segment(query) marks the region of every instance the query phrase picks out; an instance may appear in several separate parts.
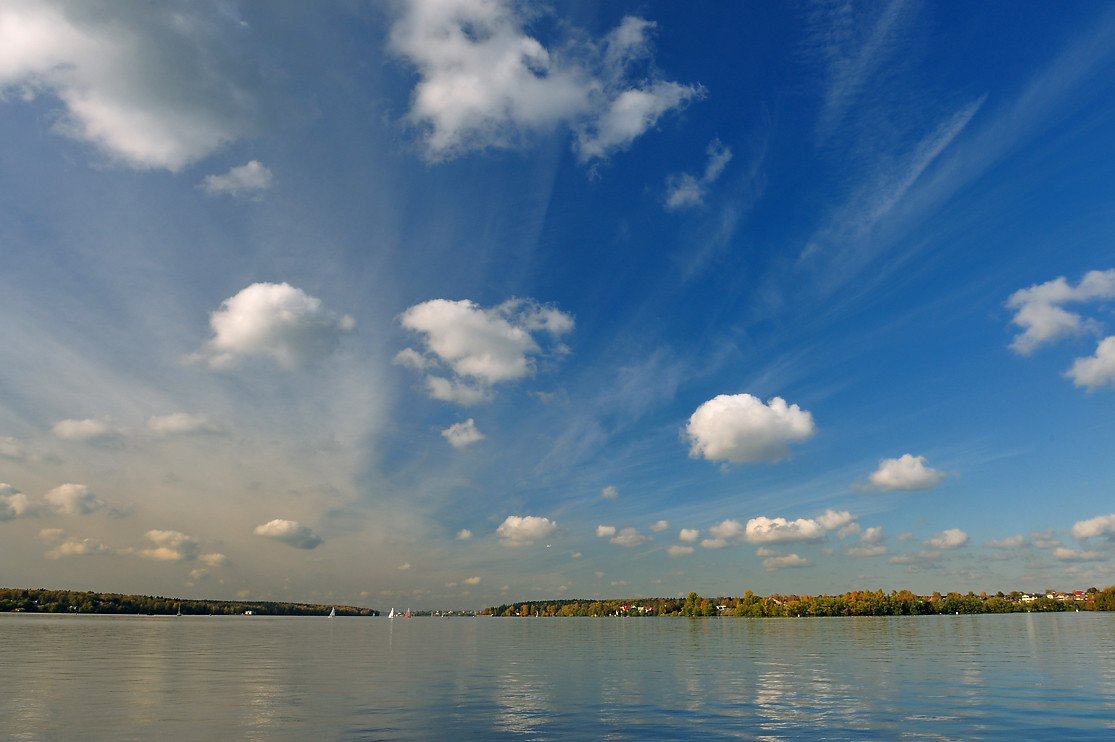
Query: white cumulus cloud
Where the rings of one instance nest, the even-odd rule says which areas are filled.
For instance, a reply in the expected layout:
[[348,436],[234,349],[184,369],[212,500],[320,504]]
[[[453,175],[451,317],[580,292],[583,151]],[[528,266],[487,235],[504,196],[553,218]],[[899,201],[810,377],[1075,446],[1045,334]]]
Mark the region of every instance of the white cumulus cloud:
[[868,476],[871,484],[884,491],[914,491],[931,489],[941,482],[946,476],[945,472],[928,467],[926,458],[922,456],[914,456],[908,453],[898,458],[885,458],[880,460],[879,468]]
[[649,540],[649,537],[641,534],[634,528],[623,528],[614,537],[610,539],[610,543],[626,547],[634,547],[642,544]]
[[1088,272],[1076,286],[1072,286],[1062,277],[1017,291],[1009,297],[1006,306],[1017,311],[1010,322],[1023,328],[1023,332],[1015,337],[1010,347],[1020,354],[1027,355],[1043,344],[1055,341],[1065,336],[1096,329],[1097,325],[1093,320],[1086,320],[1079,314],[1065,310],[1062,305],[1115,298],[1115,268],[1103,271],[1095,270]]
[[205,563],[211,567],[226,566],[231,563],[229,559],[226,555],[219,553],[207,553],[198,555],[198,559]]
[[1028,540],[1022,534],[1018,534],[1009,538],[991,540],[985,544],[989,547],[1000,550],[1011,550],[1024,547],[1029,544]]
[[396,355],[395,363],[417,370],[445,365],[455,375],[451,380],[432,373],[426,377],[427,390],[431,397],[461,404],[474,404],[492,399],[491,386],[532,376],[537,370],[538,359],[568,352],[558,339],[573,329],[573,317],[554,308],[541,305],[530,299],[511,299],[487,310],[468,300],[435,299],[411,306],[400,317],[401,326],[420,335],[425,345],[425,353],[408,348]]
[[108,445],[118,443],[122,438],[125,432],[122,428],[118,428],[108,420],[90,419],[76,420],[72,418],[55,423],[52,427],[52,433],[61,440],[82,442],[97,445]]
[[1030,535],[1033,545],[1039,549],[1050,549],[1061,546],[1061,542],[1057,537],[1054,528],[1044,532],[1032,531]]
[[956,549],[965,546],[969,540],[968,534],[957,528],[944,530],[933,537],[923,542],[923,545],[940,550],[945,550]]
[[855,516],[846,511],[834,511],[830,509],[816,519],[801,518],[791,521],[781,517],[773,518],[762,516],[750,519],[747,523],[743,535],[746,541],[754,544],[767,543],[783,543],[818,540],[824,538],[829,530],[840,528],[847,525],[855,520]]
[[1107,554],[1097,551],[1093,551],[1077,550],[1065,548],[1057,548],[1053,550],[1054,558],[1060,561],[1069,562],[1088,562],[1105,561],[1109,558]]
[[441,431],[441,435],[446,438],[451,445],[455,448],[462,448],[485,439],[485,436],[477,428],[472,418],[463,422],[455,423],[445,430]]
[[63,108],[53,127],[55,132],[90,144],[114,161],[139,169],[160,168],[177,171],[256,130],[257,100],[249,91],[254,82],[244,78],[252,66],[244,64],[230,35],[238,31],[236,21],[224,14],[207,15],[204,4],[97,3],[95,7],[59,0],[11,1],[0,6],[0,103],[6,91],[19,91],[13,98],[27,100],[43,94],[61,101]]
[[742,537],[745,533],[745,529],[743,525],[737,521],[730,519],[726,519],[720,523],[709,528],[709,532],[712,537],[716,539],[730,539]]
[[615,535],[617,529],[613,526],[598,525],[596,531],[596,536],[599,538],[611,537]]
[[648,527],[650,531],[656,533],[664,531],[668,529],[669,525],[668,521],[664,520],[659,520]]
[[56,560],[70,557],[93,556],[110,556],[116,553],[112,548],[91,539],[79,539],[67,536],[63,529],[42,529],[39,534],[40,538],[53,547],[44,554],[47,559]]
[[1090,391],[1109,384],[1115,385],[1115,336],[1109,336],[1100,341],[1094,355],[1076,359],[1071,368],[1063,374],[1072,380],[1076,386],[1086,387]]
[[655,24],[629,15],[603,41],[583,41],[547,48],[527,31],[517,5],[501,0],[415,0],[405,4],[390,33],[390,48],[416,68],[419,79],[412,93],[407,120],[422,130],[426,159],[437,163],[468,151],[521,146],[536,134],[546,134],[563,125],[575,133],[574,148],[582,161],[603,157],[625,147],[657,123],[659,117],[701,95],[700,88],[661,80],[648,62],[651,57],[649,35]]
[[789,443],[803,441],[811,437],[816,431],[812,415],[795,404],[790,406],[781,397],[773,397],[767,404],[747,393],[734,395],[720,395],[700,405],[690,418],[685,432],[691,444],[690,457],[703,457],[709,460],[726,460],[733,463],[747,463],[759,461],[776,461],[790,457]]
[[699,529],[684,528],[679,531],[679,540],[689,543],[695,543],[699,537]]
[[677,557],[690,555],[694,552],[694,548],[692,546],[682,545],[672,545],[667,548],[667,555],[671,557]]
[[886,537],[882,527],[876,526],[860,530],[858,524],[852,523],[840,530],[839,535],[858,533],[859,539],[857,544],[847,547],[843,552],[849,556],[856,557],[867,557],[883,555],[888,553],[888,549],[884,544]]
[[197,540],[178,531],[154,529],[147,532],[144,536],[154,544],[154,548],[140,550],[136,552],[139,556],[159,561],[188,561],[196,559],[199,555],[200,546]]
[[1071,532],[1072,536],[1077,539],[1085,539],[1097,536],[1105,536],[1109,538],[1115,538],[1115,513],[1105,515],[1101,515],[1090,519],[1079,521],[1073,525]]
[[529,546],[536,540],[545,538],[556,530],[557,524],[545,517],[533,516],[508,516],[495,531],[500,539],[500,543],[507,546]]
[[19,518],[35,517],[41,515],[45,509],[44,504],[31,499],[30,497],[14,487],[5,483],[0,483],[0,522],[13,520]]
[[252,531],[256,535],[267,537],[286,544],[296,548],[309,550],[315,548],[323,543],[323,539],[317,535],[308,527],[296,521],[284,519],[273,519],[267,523],[258,526]]
[[59,486],[47,492],[44,496],[46,503],[57,513],[69,515],[86,515],[97,511],[105,506],[105,502],[94,495],[88,485],[68,483]]
[[601,493],[602,498],[607,499],[617,499],[619,495],[618,489],[614,485],[610,485],[603,488]]
[[324,308],[321,301],[288,284],[255,283],[223,302],[220,308],[211,314],[210,323],[214,335],[199,352],[188,360],[204,360],[213,369],[231,368],[242,358],[253,357],[271,358],[284,368],[293,369],[309,366],[331,353],[339,342],[341,336],[354,328],[354,320],[348,316],[339,316]]
[[270,170],[257,161],[253,160],[244,165],[230,168],[228,172],[221,174],[212,174],[205,177],[199,186],[207,195],[226,195],[237,196],[243,194],[257,194],[272,187],[274,179]]

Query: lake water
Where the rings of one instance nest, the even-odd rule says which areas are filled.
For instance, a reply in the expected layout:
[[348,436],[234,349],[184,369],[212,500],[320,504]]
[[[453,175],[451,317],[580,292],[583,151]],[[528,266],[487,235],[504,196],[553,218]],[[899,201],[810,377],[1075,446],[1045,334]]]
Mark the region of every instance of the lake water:
[[1084,613],[824,619],[545,618],[412,618],[130,617],[0,614],[0,740],[377,740],[455,738],[494,740],[663,740],[676,739],[813,740],[928,739],[1115,740],[1115,614]]

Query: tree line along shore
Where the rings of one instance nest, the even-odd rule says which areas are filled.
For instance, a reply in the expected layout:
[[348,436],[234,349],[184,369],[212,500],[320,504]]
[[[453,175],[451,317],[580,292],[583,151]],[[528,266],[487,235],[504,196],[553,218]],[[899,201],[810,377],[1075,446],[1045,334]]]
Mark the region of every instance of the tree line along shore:
[[329,613],[332,608],[337,616],[378,616],[379,612],[372,609],[341,605],[262,601],[236,601],[202,600],[61,590],[0,588],[0,612],[72,613],[162,615],[251,615],[292,616],[318,616]]
[[[692,591],[686,598],[610,599],[606,600],[572,599],[530,601],[488,607],[478,612],[453,612],[411,611],[411,615],[458,615],[573,617],[635,616],[640,617],[667,616],[709,617],[722,616],[751,617],[868,616],[1077,611],[1115,611],[1115,586],[1065,593],[1050,591],[1042,593],[957,593],[918,595],[908,591],[853,591],[838,595],[755,595],[749,590],[741,597],[703,597]],[[337,616],[380,616],[379,610],[352,606],[291,602],[206,600],[65,590],[0,588],[0,612],[160,615],[231,615],[322,616],[333,610]]]
[[795,617],[818,616],[870,616],[1075,611],[1115,611],[1115,585],[1102,590],[1092,587],[1085,591],[1062,593],[1052,591],[1036,594],[1019,592],[987,594],[949,592],[945,594],[917,595],[908,590],[894,591],[854,591],[838,595],[781,595],[757,596],[749,590],[741,597],[702,597],[693,591],[685,599],[587,600],[582,599],[533,601],[489,607],[480,612],[484,615],[503,616],[680,616]]

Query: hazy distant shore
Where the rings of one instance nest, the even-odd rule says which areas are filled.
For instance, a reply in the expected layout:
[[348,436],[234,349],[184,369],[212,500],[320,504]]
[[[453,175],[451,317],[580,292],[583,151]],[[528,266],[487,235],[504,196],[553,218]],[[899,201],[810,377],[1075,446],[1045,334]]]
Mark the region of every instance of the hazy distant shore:
[[269,615],[296,616],[325,615],[333,609],[338,616],[378,616],[379,610],[344,605],[265,601],[232,601],[105,593],[59,590],[0,588],[0,612],[72,613],[175,615]]
[[[918,595],[908,591],[854,591],[838,595],[780,595],[759,596],[748,591],[741,597],[704,598],[693,592],[687,598],[592,599],[537,600],[490,606],[479,611],[441,610],[409,611],[412,616],[433,615],[437,616],[466,615],[561,617],[626,616],[752,617],[861,616],[1010,613],[1021,612],[1115,611],[1115,585],[1102,590],[1094,587],[1070,592],[1027,593],[1019,591],[993,594],[957,593]],[[61,590],[0,588],[0,612],[166,615],[235,615],[320,616],[334,612],[338,616],[380,616],[380,610],[355,606],[275,601],[234,601]]]

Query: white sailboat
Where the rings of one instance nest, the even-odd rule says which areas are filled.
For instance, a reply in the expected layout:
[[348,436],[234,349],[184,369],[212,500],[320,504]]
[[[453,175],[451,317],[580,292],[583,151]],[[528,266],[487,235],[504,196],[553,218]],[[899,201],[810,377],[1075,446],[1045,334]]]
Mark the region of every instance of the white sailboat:
[[389,618],[393,618],[395,617],[395,613],[393,607],[390,610],[388,617]]
[[334,618],[336,616],[335,609],[336,608],[331,608],[331,610],[329,616],[330,618]]

